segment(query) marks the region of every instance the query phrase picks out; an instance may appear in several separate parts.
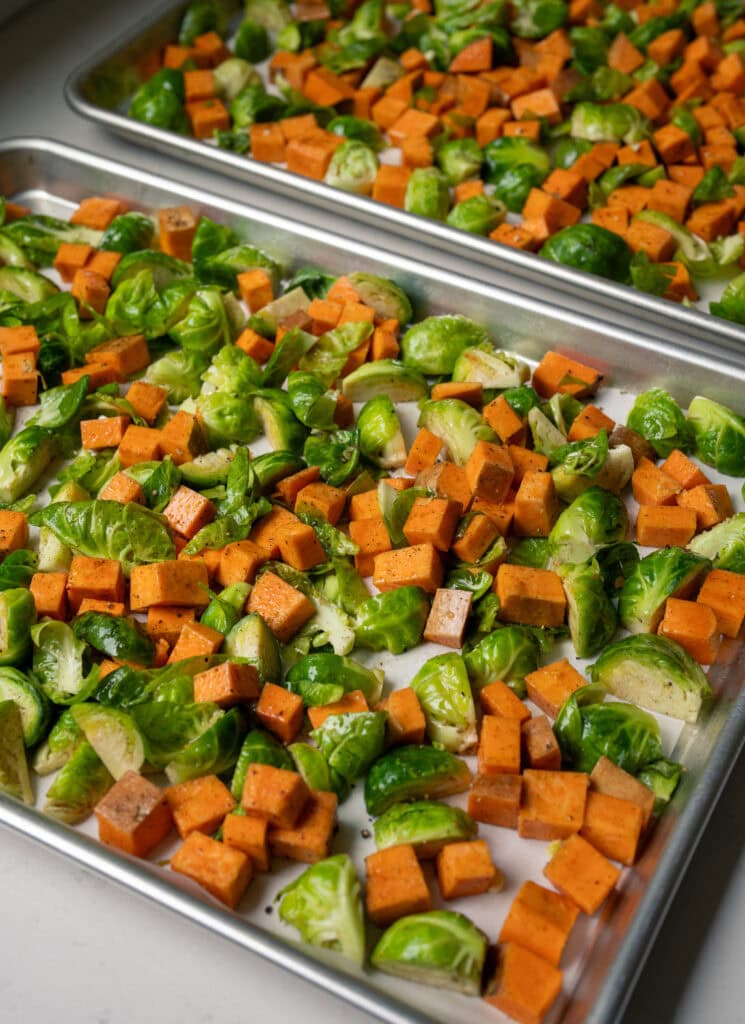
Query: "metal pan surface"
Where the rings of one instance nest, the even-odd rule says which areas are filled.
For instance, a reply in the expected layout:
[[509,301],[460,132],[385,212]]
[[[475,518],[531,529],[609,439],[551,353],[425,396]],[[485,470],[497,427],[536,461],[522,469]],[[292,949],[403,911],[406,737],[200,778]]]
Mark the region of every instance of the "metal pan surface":
[[[183,186],[58,143],[33,138],[0,142],[0,193],[25,201],[37,211],[62,215],[88,194],[118,195],[144,211],[184,202],[227,224],[286,262],[288,269],[313,262],[339,273],[354,268],[394,277],[410,293],[421,314],[459,311],[482,321],[503,344],[529,359],[538,359],[548,346],[585,358],[608,373],[621,405],[625,394],[656,384],[669,387],[684,403],[697,391],[724,402],[736,402],[745,384],[745,368],[711,342],[673,346],[649,336],[568,313],[522,295],[518,281],[514,290],[464,280],[441,270]],[[685,780],[633,871],[626,871],[617,895],[582,933],[581,948],[572,948],[564,1002],[557,1007],[550,1024],[609,1024],[618,1020],[663,917],[745,738],[745,694],[741,692],[745,666],[741,641],[731,641],[709,677],[718,699],[695,727],[662,722],[672,755],[685,764]],[[483,1002],[348,968],[331,954],[322,958],[290,940],[273,915],[265,915],[266,894],[247,898],[240,914],[231,913],[200,897],[196,888],[150,863],[131,860],[97,844],[92,824],[73,831],[10,799],[0,796],[0,823],[172,910],[311,981],[390,1024],[451,1021],[466,1015],[476,1024],[494,1024],[504,1019]],[[338,843],[359,859],[373,849],[359,840],[360,810],[356,809],[357,830],[344,823]],[[498,836],[507,873],[513,866],[513,882],[522,866],[510,847],[511,837]],[[546,858],[544,847],[526,852],[535,873]],[[285,880],[282,870],[263,884],[277,886]]]
[[[708,301],[719,296],[720,283],[711,288],[706,281],[699,304],[686,307],[538,257],[403,211],[366,197],[358,196],[275,166],[222,150],[216,146],[132,120],[126,114],[128,102],[141,81],[137,63],[145,55],[175,38],[186,3],[170,0],[72,71],[65,85],[66,100],[76,112],[148,148],[183,157],[199,165],[303,201],[314,206],[397,234],[396,244],[429,259],[435,258],[432,247],[470,260],[470,274],[490,281],[490,272],[505,270],[523,281],[527,288],[550,285],[556,300],[571,307],[573,300],[596,302],[599,315],[646,321],[664,330],[718,339],[719,343],[739,350],[745,339],[743,327],[708,314]],[[239,11],[237,0],[225,0],[227,14]]]

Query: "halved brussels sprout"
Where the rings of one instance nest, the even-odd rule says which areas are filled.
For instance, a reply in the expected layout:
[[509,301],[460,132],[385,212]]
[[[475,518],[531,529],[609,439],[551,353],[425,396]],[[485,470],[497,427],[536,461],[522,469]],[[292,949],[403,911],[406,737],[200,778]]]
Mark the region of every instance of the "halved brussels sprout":
[[372,765],[365,782],[365,802],[368,813],[377,817],[394,804],[420,798],[427,799],[439,798],[463,792],[470,787],[471,774],[465,762],[443,749],[418,745],[398,747],[385,754]]
[[371,195],[379,165],[375,150],[360,140],[349,139],[336,149],[328,166],[324,180],[328,184],[359,195]]
[[409,803],[393,804],[374,823],[374,835],[378,849],[405,844],[413,845],[418,857],[423,859],[432,858],[448,843],[473,838],[477,831],[477,823],[462,809],[430,800],[422,800]]
[[392,400],[386,395],[381,395],[366,402],[361,411],[357,421],[360,443],[360,450],[363,456],[380,468],[387,469],[401,468],[406,460],[406,447],[397,413]]
[[232,708],[220,717],[196,739],[183,748],[166,766],[165,772],[171,784],[177,784],[195,778],[210,774],[221,775],[231,769],[237,762],[241,749],[241,741],[245,728],[243,716],[237,708]]
[[480,996],[481,978],[487,950],[487,937],[463,914],[447,910],[437,910],[402,917],[389,926],[374,949],[371,958],[373,966],[384,972],[429,986],[448,989],[468,995]]
[[360,647],[376,650],[387,650],[394,654],[400,654],[414,647],[420,642],[429,612],[430,602],[425,592],[419,587],[407,586],[373,596],[358,608],[354,624],[356,641]]
[[485,389],[496,389],[500,390],[518,387],[525,383],[530,377],[530,367],[510,353],[479,346],[474,346],[463,351],[456,361],[452,374],[452,381],[481,382]]
[[240,619],[251,589],[250,584],[238,582],[230,585],[214,596],[200,618],[201,624],[206,625],[226,635]]
[[34,795],[30,780],[24,744],[23,728],[19,706],[12,700],[0,700],[0,791],[23,801],[29,805],[34,805]]
[[225,482],[235,454],[234,450],[227,448],[222,448],[197,456],[192,460],[182,464],[179,468],[184,481],[189,485],[198,489],[209,488]]
[[715,568],[745,574],[745,513],[738,513],[696,536],[688,545],[687,549],[700,556],[709,559]]
[[311,737],[317,744],[332,771],[336,773],[350,786],[367,771],[369,767],[382,753],[385,743],[385,733],[387,716],[386,712],[362,712],[328,716],[322,725],[311,733]]
[[[294,763],[294,767],[299,773],[311,790],[330,792],[336,792],[337,788],[330,769],[323,754],[317,748],[305,743],[292,743],[288,748]],[[343,798],[343,794],[339,793],[340,799]]]
[[0,502],[10,504],[17,501],[32,488],[47,469],[55,454],[55,447],[52,434],[44,428],[35,426],[26,426],[7,442],[0,451]]
[[261,682],[276,680],[281,678],[282,672],[281,658],[277,640],[261,616],[254,612],[244,617],[231,628],[225,639],[223,651],[230,658],[238,658],[246,661],[256,667]]
[[458,399],[450,398],[424,402],[421,406],[418,426],[427,428],[444,442],[453,461],[460,466],[465,465],[479,440],[497,443],[497,436],[478,411],[468,404]]
[[692,449],[692,432],[683,412],[668,392],[656,386],[637,396],[627,419],[627,426],[635,431],[651,443],[658,456],[665,458],[676,448],[686,452]]
[[386,394],[394,403],[418,401],[427,397],[429,389],[425,380],[419,371],[395,361],[385,359],[366,363],[345,377],[342,386],[343,394],[353,402],[364,402]]
[[701,396],[696,396],[690,403],[688,413],[688,424],[693,432],[696,455],[708,465],[727,475],[740,477],[745,476],[745,418],[737,414],[725,406]]
[[554,262],[592,273],[624,284],[630,280],[631,250],[622,237],[596,224],[576,224],[562,229],[552,236],[540,249],[539,255]]
[[338,854],[312,865],[278,894],[280,920],[298,929],[304,942],[339,952],[360,966],[363,962],[365,953],[365,930],[360,885],[351,859],[345,854]]
[[445,221],[450,205],[450,198],[447,178],[437,167],[415,168],[410,175],[406,188],[404,200],[404,208],[407,212],[439,221]]
[[143,740],[135,723],[130,715],[118,709],[92,704],[80,703],[71,708],[72,716],[88,741],[113,777],[118,779],[129,770],[139,772],[145,760],[145,751]]
[[690,722],[696,722],[704,701],[710,697],[711,690],[701,666],[679,645],[665,637],[654,634],[639,634],[626,637],[609,645],[589,670],[590,678],[617,696],[651,710]]
[[44,737],[49,726],[51,715],[49,703],[44,694],[33,679],[28,677],[18,670],[10,667],[2,667],[0,671],[0,701],[13,701],[17,706],[20,714],[24,742],[26,747],[33,747]]
[[290,669],[286,676],[287,682],[294,683],[300,681],[322,684],[332,684],[342,687],[343,693],[361,689],[369,705],[374,705],[380,700],[385,673],[380,669],[370,669],[351,658],[329,653],[313,653],[299,659]]
[[74,622],[73,631],[78,638],[87,642],[95,649],[111,658],[135,662],[146,667],[152,664],[155,652],[155,645],[152,639],[140,630],[134,620],[124,616],[116,616],[101,612],[91,611],[77,617]]
[[577,655],[582,658],[589,657],[601,650],[612,640],[617,628],[617,609],[605,590],[603,578],[596,560],[592,559],[584,564],[559,566],[557,571],[561,579],[567,600],[570,635]]
[[31,628],[36,621],[36,609],[33,597],[30,592],[24,588],[11,588],[0,593],[0,665],[18,665],[26,656],[31,648]]
[[38,746],[33,755],[31,765],[36,774],[44,776],[62,768],[80,743],[85,742],[85,736],[77,724],[69,708],[62,713],[42,744]]
[[362,303],[373,308],[378,316],[382,319],[395,319],[403,326],[412,319],[413,313],[411,303],[408,297],[400,287],[390,280],[363,271],[355,271],[348,275],[348,279],[359,295]]
[[664,758],[660,758],[644,767],[638,774],[637,778],[655,794],[655,813],[659,814],[671,800],[678,786],[682,773],[682,765]]
[[56,777],[47,793],[43,810],[45,814],[57,820],[70,825],[78,824],[89,816],[98,802],[113,785],[114,780],[95,750],[87,741],[82,741]]
[[475,345],[491,343],[489,333],[481,326],[467,317],[456,314],[430,316],[411,327],[401,338],[401,354],[404,365],[429,375],[451,374],[458,358],[465,349]]
[[588,102],[575,104],[570,121],[570,134],[577,139],[584,139],[594,142],[624,142],[628,144],[641,142],[649,132],[649,124],[644,116],[636,107],[623,103],[601,105]]
[[595,554],[600,548],[624,539],[627,531],[628,521],[625,505],[617,496],[594,485],[582,493],[561,513],[549,535],[549,547],[553,564],[571,563],[575,564],[585,562]]
[[410,682],[411,687],[417,695],[426,719],[428,734],[432,742],[454,753],[470,752],[475,748],[478,738],[476,728],[476,713],[469,678],[464,660],[460,654],[453,652],[430,658],[419,670]]
[[502,680],[508,685],[522,698],[527,694],[525,676],[537,670],[540,664],[541,646],[535,633],[527,627],[512,625],[497,629],[487,635],[472,649],[463,655],[463,659],[471,684],[479,689],[496,679]]
[[711,562],[692,552],[676,547],[669,547],[655,550],[636,564],[621,588],[619,600],[619,612],[622,625],[632,633],[646,633],[655,632],[663,616],[667,598],[684,596],[690,593],[696,582],[711,568]]

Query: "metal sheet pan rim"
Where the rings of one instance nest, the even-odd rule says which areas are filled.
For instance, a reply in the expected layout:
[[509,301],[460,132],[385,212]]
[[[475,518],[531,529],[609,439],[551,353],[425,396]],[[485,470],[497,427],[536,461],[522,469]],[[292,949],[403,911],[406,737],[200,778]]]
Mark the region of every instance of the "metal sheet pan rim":
[[114,58],[123,48],[136,42],[140,35],[160,18],[183,5],[170,0],[118,38],[84,61],[69,74],[64,86],[65,99],[76,113],[136,142],[169,153],[180,150],[192,160],[209,169],[219,169],[239,180],[252,180],[274,192],[306,200],[321,208],[338,210],[343,206],[344,212],[364,223],[377,224],[384,222],[402,236],[415,243],[428,241],[448,251],[467,252],[480,262],[475,266],[505,269],[532,283],[548,277],[566,297],[587,299],[588,293],[607,309],[620,313],[632,308],[632,315],[643,317],[651,323],[675,324],[679,329],[698,336],[713,334],[724,344],[742,349],[745,333],[741,326],[704,312],[653,296],[582,271],[575,270],[494,242],[400,210],[367,197],[355,195],[279,168],[206,145],[198,140],[152,127],[96,105],[84,97],[83,84],[90,73],[107,60]]
[[[180,889],[147,869],[48,819],[8,797],[0,797],[0,823],[170,909],[322,987],[374,1016],[394,1024],[429,1024],[433,1019],[408,1005],[305,954],[302,950]],[[619,1019],[651,944],[745,738],[745,691],[741,691],[726,713],[724,723],[694,791],[683,808],[658,863],[651,883],[647,886],[587,1019],[592,1024],[611,1024]],[[118,182],[139,183],[229,213],[256,218],[297,235],[298,224],[243,204],[103,158],[65,144],[30,137],[0,142],[0,158],[15,151],[37,156],[55,155],[110,175]],[[464,281],[449,272],[395,256],[360,242],[352,243],[322,229],[311,229],[314,237],[348,251],[362,252],[400,267],[414,268],[429,279],[453,284],[485,297],[496,290],[483,282]],[[654,342],[637,331],[634,340],[639,347],[654,349]],[[704,345],[711,357],[717,357],[721,373],[727,372],[715,345]],[[661,341],[660,349],[680,361],[681,353]],[[706,354],[700,351],[696,358],[701,365],[706,361]]]

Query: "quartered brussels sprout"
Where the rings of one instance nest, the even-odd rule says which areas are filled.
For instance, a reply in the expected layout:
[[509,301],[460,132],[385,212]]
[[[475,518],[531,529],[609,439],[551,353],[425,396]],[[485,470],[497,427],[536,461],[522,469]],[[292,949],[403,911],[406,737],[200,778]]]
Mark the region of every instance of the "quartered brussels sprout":
[[134,119],[161,129],[174,131],[180,134],[187,134],[189,130],[189,122],[184,106],[183,72],[167,69],[161,69],[142,85],[132,98],[128,111],[128,116]]
[[562,707],[554,724],[554,730],[562,752],[562,761],[575,770],[590,773],[603,755],[621,768],[634,776],[645,765],[661,757],[661,741],[659,725],[652,715],[631,704],[606,701],[604,687],[596,684],[582,687],[575,691]]
[[231,785],[231,790],[235,799],[241,801],[246,775],[250,764],[255,763],[265,764],[291,771],[294,766],[293,760],[285,747],[274,738],[271,734],[259,729],[253,729],[248,732],[243,741],[234,770]]
[[405,365],[425,374],[432,375],[451,374],[458,358],[464,350],[472,346],[491,344],[489,334],[484,328],[467,317],[457,314],[449,314],[440,316],[430,316],[411,327],[401,338],[401,357]]
[[219,631],[226,636],[240,619],[251,589],[250,584],[238,582],[230,585],[214,596],[200,618],[201,623]]
[[585,139],[592,142],[623,142],[627,144],[639,143],[650,133],[650,125],[639,109],[629,104],[619,103],[601,105],[587,102],[575,104],[570,121],[570,133],[574,138]]
[[46,428],[35,426],[26,426],[4,445],[0,452],[0,502],[7,504],[17,501],[31,490],[47,469],[56,453],[53,436]]
[[[163,700],[152,700],[131,707],[127,715],[112,724],[120,729],[139,758],[139,746],[131,732],[138,733],[148,762],[155,768],[164,768],[180,754],[184,748],[198,739],[226,713],[210,702],[184,704]],[[79,720],[79,709],[86,705],[76,705],[74,713]],[[116,710],[108,708],[99,710]],[[84,723],[78,722],[84,728]]]
[[473,648],[464,654],[463,659],[471,684],[478,689],[497,679],[504,681],[521,697],[526,696],[525,676],[539,668],[541,653],[541,646],[535,632],[525,626],[509,625],[495,630],[487,635]]
[[651,789],[655,796],[655,814],[661,813],[672,798],[680,781],[682,773],[682,765],[664,758],[660,759],[644,766],[638,774],[638,780]]
[[385,732],[387,716],[386,712],[363,712],[329,716],[320,727],[314,730],[311,735],[326,759],[330,769],[350,786],[367,771],[369,767],[382,753],[385,743]]
[[359,432],[360,450],[363,456],[380,468],[387,469],[401,468],[406,460],[406,447],[396,409],[391,399],[386,395],[381,395],[366,402],[359,414],[357,422],[357,428]]
[[99,247],[104,250],[117,252],[123,255],[150,248],[153,239],[155,228],[154,224],[150,217],[135,211],[131,211],[114,218],[104,233]]
[[34,794],[30,779],[24,744],[23,727],[19,706],[12,700],[0,699],[0,791],[23,801],[29,805],[34,805]]
[[[311,790],[326,792],[337,792],[337,777],[332,778],[332,773],[324,756],[319,749],[308,744],[299,742],[290,745],[288,749],[291,755],[294,766]],[[340,800],[345,794],[345,787],[342,787],[342,791],[338,793]]]
[[596,560],[592,559],[582,565],[559,565],[558,570],[567,600],[570,635],[577,655],[583,658],[592,656],[605,647],[612,639],[616,631],[618,618],[615,606],[606,592],[602,575]]
[[216,96],[230,104],[242,90],[251,85],[261,83],[260,75],[247,60],[235,56],[222,61],[213,71]]
[[52,727],[44,741],[35,750],[32,759],[31,765],[36,774],[43,776],[47,775],[63,767],[78,746],[85,741],[85,737],[75,720],[69,707],[60,716]]
[[50,706],[46,697],[33,678],[12,667],[1,667],[0,672],[0,701],[13,701],[17,706],[21,716],[21,727],[25,746],[31,748],[43,739],[49,727],[51,716]]
[[113,785],[114,779],[90,743],[84,740],[79,744],[54,780],[47,794],[43,810],[45,814],[57,820],[70,825],[78,824],[89,816],[99,801]]
[[368,774],[365,785],[365,802],[368,813],[377,817],[394,804],[419,799],[430,799],[444,797],[467,790],[471,781],[471,774],[464,761],[445,750],[432,746],[411,745],[400,747],[390,751],[374,762]]
[[33,525],[49,528],[60,541],[76,552],[92,557],[109,558],[120,562],[125,575],[129,575],[133,566],[170,559],[176,555],[170,533],[162,518],[135,503],[123,504],[119,502],[98,499],[89,501],[56,502],[33,514],[30,520]]
[[336,398],[314,374],[300,371],[291,372],[287,380],[287,392],[294,416],[308,428],[320,430],[333,431],[336,426],[334,418],[336,410]]
[[460,139],[452,139],[437,147],[436,157],[438,165],[445,178],[448,185],[454,186],[478,176],[483,160],[483,155],[481,149],[475,139],[469,137]]
[[469,678],[463,657],[459,653],[452,652],[429,659],[419,670],[409,684],[418,698],[425,716],[428,734],[433,743],[455,753],[471,752],[477,744],[476,716]]
[[745,574],[745,513],[738,513],[696,536],[687,546],[687,550],[712,562],[714,568]]
[[639,634],[626,637],[609,645],[589,670],[590,678],[615,695],[656,712],[691,722],[696,722],[704,701],[710,697],[711,690],[701,666],[680,646],[667,638],[653,634]]
[[263,433],[273,448],[300,452],[308,432],[295,416],[285,391],[274,390],[266,391],[252,399],[253,410],[261,425]]
[[365,363],[344,378],[342,386],[343,394],[353,402],[365,402],[382,395],[388,396],[394,403],[418,401],[427,397],[429,390],[425,379],[419,371],[394,360],[378,360]]
[[372,596],[360,606],[355,617],[354,626],[356,641],[359,646],[373,650],[387,650],[394,654],[400,654],[414,647],[420,642],[429,612],[430,600],[420,587],[406,586]]
[[280,919],[298,930],[304,942],[339,952],[361,966],[365,955],[365,928],[360,886],[352,861],[346,854],[338,854],[312,865],[278,894]]
[[328,184],[359,195],[371,195],[379,164],[374,149],[362,141],[349,139],[336,149],[328,166],[324,180]]
[[450,989],[467,995],[480,996],[481,980],[487,947],[487,937],[468,918],[457,912],[446,910],[436,910],[402,917],[387,928],[371,955],[372,966],[386,973],[434,987]]
[[305,464],[301,457],[289,451],[281,450],[260,455],[253,460],[252,465],[259,493],[264,495],[270,493],[279,481],[303,468]]
[[320,684],[331,684],[342,687],[342,693],[361,689],[369,705],[373,705],[380,700],[385,673],[380,669],[370,669],[351,658],[329,653],[314,653],[299,659],[290,669],[285,679],[290,683],[304,681]]
[[457,465],[465,465],[478,442],[483,440],[497,443],[497,436],[478,411],[465,402],[458,399],[449,398],[422,402],[418,425],[427,429],[441,439],[447,447],[450,456]]
[[627,445],[619,445],[609,449],[607,433],[603,428],[594,437],[561,445],[551,451],[549,459],[553,481],[559,496],[563,501],[571,502],[592,485],[619,495],[630,481],[634,470],[633,453]]
[[98,667],[91,667],[88,646],[84,639],[78,638],[72,628],[66,623],[45,618],[31,628],[31,637],[33,644],[33,671],[47,697],[56,704],[66,704],[87,699],[96,687],[99,677]]
[[266,567],[307,596],[316,608],[315,613],[295,636],[292,643],[298,645],[304,655],[308,649],[305,645],[308,639],[313,647],[330,645],[334,653],[342,656],[350,653],[354,646],[355,636],[352,619],[341,607],[327,597],[323,589],[311,582],[307,575],[281,562],[269,562]]
[[691,592],[697,582],[711,568],[711,563],[693,552],[676,547],[668,547],[655,550],[636,564],[621,588],[619,599],[619,611],[621,624],[632,633],[646,633],[655,632],[663,616],[667,598],[683,596]]
[[462,809],[430,800],[422,800],[395,804],[375,820],[374,835],[378,849],[405,844],[413,845],[419,858],[430,858],[435,856],[444,845],[451,842],[472,839],[477,831],[477,824]]
[[495,350],[490,346],[479,345],[464,350],[455,363],[452,374],[452,381],[481,382],[485,389],[502,389],[519,387],[531,377],[528,365],[509,353]]
[[655,387],[637,396],[627,419],[627,426],[649,441],[659,457],[666,458],[676,448],[686,452],[692,449],[692,430],[683,412],[672,397],[664,389]]
[[373,122],[351,115],[340,115],[332,119],[326,127],[327,131],[345,138],[363,142],[375,152],[382,150],[385,145],[381,132]]
[[450,226],[476,235],[489,236],[505,219],[507,210],[504,203],[498,197],[483,195],[474,195],[454,205],[446,219]]
[[254,612],[240,619],[230,630],[225,639],[222,652],[230,658],[239,658],[255,666],[261,682],[276,680],[281,678],[282,672],[280,651],[276,638],[260,615]]
[[377,315],[382,319],[395,319],[403,326],[412,319],[413,312],[410,300],[403,290],[391,280],[369,273],[361,271],[354,271],[348,275],[348,279],[358,294],[362,303],[374,309]]
[[194,398],[199,394],[202,382],[200,377],[208,365],[208,358],[200,351],[183,351],[179,350],[168,353],[150,363],[145,373],[145,381],[166,389],[170,404],[178,404],[190,398]]
[[135,621],[125,616],[116,616],[101,612],[90,611],[76,618],[72,630],[78,638],[88,643],[93,648],[111,658],[129,661],[145,666],[151,665],[155,654],[155,645],[152,639],[139,628]]
[[727,475],[741,477],[745,476],[745,418],[737,414],[730,409],[710,399],[697,395],[690,403],[688,413],[688,424],[693,432],[695,454],[706,464]]
[[622,283],[627,283],[630,279],[631,251],[622,237],[596,224],[577,224],[562,229],[552,236],[540,249],[539,255],[549,260]]
[[71,708],[72,716],[90,744],[113,777],[117,780],[128,771],[139,772],[145,761],[145,749],[142,737],[131,715],[119,709],[94,704],[80,703]]
[[21,663],[31,648],[31,628],[36,621],[36,610],[34,600],[29,590],[22,588],[11,588],[0,593],[0,665],[16,665]]
[[186,746],[166,765],[165,772],[171,784],[176,784],[192,779],[211,774],[220,775],[229,771],[237,762],[241,749],[241,741],[245,731],[244,719],[241,712],[236,708],[232,708],[214,721],[212,725],[197,738]]
[[403,200],[403,208],[408,213],[414,213],[421,217],[429,217],[433,220],[444,220],[450,207],[450,193],[445,175],[435,167],[418,167],[413,170],[406,185],[406,193]]
[[556,564],[585,562],[603,547],[624,539],[627,531],[628,521],[625,505],[617,496],[594,485],[581,494],[561,513],[549,535],[549,546],[552,562]]

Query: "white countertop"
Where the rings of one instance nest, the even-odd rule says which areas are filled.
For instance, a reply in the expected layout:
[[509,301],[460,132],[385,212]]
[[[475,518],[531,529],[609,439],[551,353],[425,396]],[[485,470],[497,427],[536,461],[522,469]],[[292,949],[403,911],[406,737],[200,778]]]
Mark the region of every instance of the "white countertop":
[[[242,1024],[248,1019],[302,1020],[302,1024],[323,1024],[343,1018],[346,1024],[364,1024],[372,1019],[315,988],[169,912],[114,886],[15,834],[0,829],[0,1018],[4,1024],[209,1024]],[[745,786],[745,758],[738,762],[649,957],[622,1024],[745,1024],[741,952],[745,946],[745,817],[741,795]],[[61,88],[68,72],[85,56],[94,52],[152,9],[152,0],[130,0],[125,4],[71,0],[42,0],[0,26],[0,72],[2,76],[0,139],[23,135],[52,137],[237,199],[256,200],[253,188],[130,145],[78,118],[66,106]],[[329,225],[330,216],[298,207],[302,219]],[[265,207],[290,213],[292,203],[275,197],[262,200]],[[373,240],[386,245],[383,231]]]

